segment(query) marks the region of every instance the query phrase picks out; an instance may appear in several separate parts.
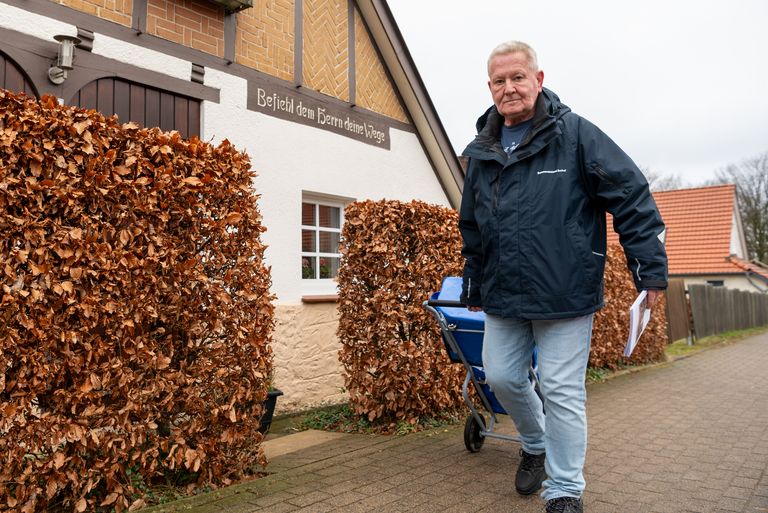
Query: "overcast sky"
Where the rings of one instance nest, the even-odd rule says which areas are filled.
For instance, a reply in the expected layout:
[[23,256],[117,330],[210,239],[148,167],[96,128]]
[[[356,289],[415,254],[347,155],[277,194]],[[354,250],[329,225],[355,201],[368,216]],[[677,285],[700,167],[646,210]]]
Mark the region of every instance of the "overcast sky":
[[715,170],[768,151],[768,0],[647,0],[631,2],[612,0],[387,0],[455,150],[460,153],[474,135],[475,120],[492,103],[487,86],[486,58],[496,44],[512,39],[528,42],[537,51],[540,67],[544,72],[544,85],[555,92],[575,112],[595,123],[622,147],[640,166],[662,175],[677,175],[688,185],[698,185],[714,176]]

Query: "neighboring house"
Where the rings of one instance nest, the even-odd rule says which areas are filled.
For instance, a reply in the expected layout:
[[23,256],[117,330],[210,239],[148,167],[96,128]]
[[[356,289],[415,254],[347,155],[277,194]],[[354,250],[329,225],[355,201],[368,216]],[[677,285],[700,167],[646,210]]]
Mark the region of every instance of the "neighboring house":
[[[462,171],[385,0],[256,0],[209,0],[0,0],[0,87],[37,96],[53,94],[64,103],[83,106],[146,126],[156,126],[217,143],[226,138],[250,155],[257,176],[255,184],[267,232],[263,234],[276,297],[275,384],[285,392],[280,405],[290,410],[344,399],[338,354],[335,276],[340,262],[338,247],[344,208],[350,201],[366,199],[420,200],[457,208],[463,182]],[[50,70],[60,47],[54,36],[78,36],[73,67],[63,81],[59,69]]]
[[[768,269],[764,265],[748,261],[748,256],[742,223],[737,203],[736,186],[731,184],[654,192],[653,195],[667,228],[666,243],[669,265],[669,277],[684,279],[686,286],[692,284],[707,284],[754,292],[768,292]],[[609,229],[609,243],[618,243],[618,235]]]

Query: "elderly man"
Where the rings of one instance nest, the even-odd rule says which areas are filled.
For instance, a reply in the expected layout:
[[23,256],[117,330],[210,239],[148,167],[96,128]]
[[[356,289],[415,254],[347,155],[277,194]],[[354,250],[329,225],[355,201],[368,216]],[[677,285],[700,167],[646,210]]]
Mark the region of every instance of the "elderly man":
[[[483,361],[488,382],[515,424],[522,440],[521,459],[514,483],[519,494],[532,494],[542,487],[547,513],[581,513],[587,436],[585,374],[589,354],[593,313],[603,306],[603,276],[606,248],[605,211],[612,213],[637,290],[648,290],[648,305],[652,305],[667,286],[667,264],[664,244],[665,228],[644,177],[632,160],[607,136],[587,120],[571,112],[554,93],[542,87],[544,74],[538,67],[535,51],[528,44],[512,41],[495,47],[488,60],[489,86],[494,104],[477,122],[478,135],[462,153],[469,158],[459,221],[465,260],[462,300],[472,310],[486,311]],[[529,383],[527,371],[536,346],[543,404]]]

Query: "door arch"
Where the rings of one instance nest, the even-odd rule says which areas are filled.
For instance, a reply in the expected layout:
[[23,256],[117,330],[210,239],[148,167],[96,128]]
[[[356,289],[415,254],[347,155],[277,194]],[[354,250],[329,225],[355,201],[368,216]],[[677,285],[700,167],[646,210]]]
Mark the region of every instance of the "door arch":
[[22,92],[31,97],[37,98],[38,96],[36,89],[24,71],[9,57],[0,50],[0,87],[7,90],[17,93]]
[[121,123],[132,121],[143,127],[160,127],[163,131],[177,130],[185,138],[200,136],[200,100],[114,77],[96,79],[82,87],[73,97],[70,103],[85,108],[94,109],[108,116],[116,114]]

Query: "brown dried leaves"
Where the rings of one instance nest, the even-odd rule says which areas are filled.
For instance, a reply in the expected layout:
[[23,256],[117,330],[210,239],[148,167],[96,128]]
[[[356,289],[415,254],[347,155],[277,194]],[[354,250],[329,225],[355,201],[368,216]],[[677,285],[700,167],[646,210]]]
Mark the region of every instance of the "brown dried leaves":
[[615,369],[624,364],[640,364],[654,362],[663,360],[667,341],[666,299],[662,298],[654,305],[650,322],[643,333],[631,357],[627,359],[622,356],[629,329],[629,308],[637,296],[637,292],[626,262],[622,247],[617,244],[608,247],[604,277],[605,283],[605,307],[594,315],[593,336],[589,362],[590,367]]
[[53,502],[78,511],[106,508],[121,511],[143,505],[141,481],[146,483],[168,471],[190,472],[199,484],[227,484],[264,461],[257,429],[272,363],[270,346],[273,312],[269,270],[263,264],[262,228],[248,158],[225,141],[217,148],[196,139],[183,141],[178,134],[120,124],[97,113],[59,105],[53,97],[39,102],[0,91],[0,283],[0,509],[44,510]]
[[439,289],[444,276],[460,275],[462,271],[461,242],[456,211],[422,202],[368,201],[354,203],[346,208],[343,234],[343,263],[339,277],[339,298],[340,320],[338,333],[342,346],[340,355],[351,405],[356,413],[381,426],[387,426],[399,421],[414,422],[421,416],[434,416],[461,405],[462,370],[451,364],[445,354],[436,321],[422,308],[422,302]]

